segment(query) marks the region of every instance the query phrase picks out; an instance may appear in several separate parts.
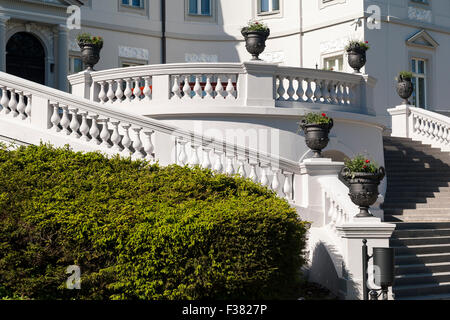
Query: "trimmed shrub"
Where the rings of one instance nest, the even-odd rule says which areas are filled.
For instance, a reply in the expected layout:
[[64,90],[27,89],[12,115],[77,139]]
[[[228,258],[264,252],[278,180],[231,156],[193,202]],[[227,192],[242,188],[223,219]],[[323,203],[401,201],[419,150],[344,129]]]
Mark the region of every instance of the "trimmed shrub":
[[[305,243],[306,223],[299,220],[295,210],[273,192],[247,179],[219,174],[198,167],[192,168],[173,165],[166,167],[117,157],[110,159],[99,153],[74,153],[69,147],[56,149],[47,145],[23,147],[10,151],[0,148],[0,298],[17,297],[36,299],[278,299],[295,298],[299,283],[299,271],[304,262],[302,253]],[[77,264],[81,269],[81,290],[66,289],[66,267]]]

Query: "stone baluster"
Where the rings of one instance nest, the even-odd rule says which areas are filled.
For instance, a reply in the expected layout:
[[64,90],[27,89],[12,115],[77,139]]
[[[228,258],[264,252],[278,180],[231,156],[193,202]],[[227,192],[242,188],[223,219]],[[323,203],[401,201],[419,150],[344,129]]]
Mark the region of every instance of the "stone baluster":
[[283,80],[285,79],[281,76],[277,76],[278,84],[277,95],[278,93],[278,101],[285,101],[284,95],[285,93],[284,85]]
[[123,149],[120,145],[121,139],[122,141],[119,131],[119,127],[120,121],[114,119],[110,121],[113,127],[113,132],[110,139],[113,145],[112,148],[112,150],[119,153],[120,151],[121,153]]
[[269,181],[266,170],[268,169],[268,167],[265,163],[264,165],[261,165],[261,178],[260,183],[264,186],[269,186]]
[[221,81],[221,77],[220,74],[217,78],[217,81],[215,89],[216,95],[216,99],[219,98],[225,98],[225,93],[223,85]]
[[200,82],[201,75],[195,75],[194,95],[193,99],[202,99],[203,97],[203,93]]
[[428,137],[432,139],[433,138],[434,126],[433,127],[434,122],[430,120],[428,120],[429,124],[428,131]]
[[116,82],[117,86],[115,94],[117,100],[115,101],[121,103],[124,96],[124,92],[122,88],[123,79],[117,79]]
[[420,123],[419,131],[421,135],[425,135],[424,129],[425,127],[424,121],[423,117],[419,117]]
[[59,126],[59,124],[61,120],[59,114],[59,107],[58,103],[54,102],[50,102],[50,104],[53,108],[52,117],[51,115],[50,121],[52,124],[51,130],[54,132],[60,132],[61,130]]
[[155,160],[154,149],[155,151],[154,145],[152,141],[152,135],[154,134],[154,130],[144,130],[144,138],[145,136],[144,143],[144,150],[146,154],[146,159],[150,161],[154,161]]
[[133,148],[135,151],[133,155],[134,158],[139,159],[144,159],[143,150],[143,144],[140,137],[140,133],[142,129],[141,127],[134,127],[133,130],[135,133],[135,138],[133,141]]
[[191,88],[189,82],[189,75],[185,75],[184,78],[185,78],[184,81],[183,90],[184,96],[183,94],[183,99],[191,99]]
[[231,75],[229,75],[228,78],[228,82],[226,88],[226,90],[227,94],[226,99],[235,99],[237,98],[237,94],[233,84],[232,78],[234,77]]
[[194,167],[200,164],[200,160],[198,156],[198,151],[199,145],[197,145],[193,143],[191,143],[191,156],[189,162],[190,165]]
[[126,96],[126,101],[131,102],[133,93],[131,88],[132,84],[131,85],[132,80],[131,78],[127,78],[126,80],[125,78],[126,84],[126,88],[124,92],[125,98]]
[[102,124],[102,129],[100,133],[100,139],[102,140],[101,145],[102,146],[110,149],[111,145],[109,142],[110,137],[110,133],[108,127],[109,118],[105,118],[98,121]]
[[18,102],[17,101],[15,89],[10,89],[11,97],[9,101],[9,102],[8,106],[11,111],[9,115],[14,116],[12,117],[16,117],[20,114],[17,111],[17,106]]
[[1,86],[2,93],[2,97],[0,101],[1,107],[2,105],[1,114],[7,115],[10,111],[8,107],[9,103],[8,92],[6,87],[5,86]]
[[211,148],[207,147],[203,147],[203,156],[202,167],[206,169],[210,169],[212,168],[212,164],[210,158],[210,156]]
[[294,101],[294,96],[295,92],[293,84],[293,78],[292,76],[288,76],[287,78],[289,83],[287,91],[286,90],[288,97],[287,101]]
[[256,183],[258,180],[258,178],[256,170],[257,163],[253,162],[249,162],[251,168],[250,171],[249,177],[252,181]]
[[443,126],[443,134],[442,139],[444,144],[447,145],[448,143],[448,128],[447,126]]
[[70,124],[70,120],[68,114],[69,114],[68,107],[67,105],[62,105],[61,107],[63,111],[63,115],[61,120],[60,123],[61,126],[64,134],[69,135],[71,134],[71,131],[69,129]]
[[339,81],[336,85],[337,94],[336,95],[337,104],[340,105],[344,104],[343,103],[342,85]]
[[133,92],[135,98],[133,98],[137,101],[140,101],[141,99],[142,91],[140,87],[140,77],[136,77],[135,79],[134,77],[135,85]]
[[222,172],[223,168],[222,161],[222,151],[216,150],[214,150],[216,157],[214,165],[213,170],[217,171],[218,173]]
[[147,101],[151,101],[152,97],[151,82],[151,77],[149,76],[145,76],[147,77],[144,77],[145,82],[145,86],[143,91],[144,99]]
[[205,89],[204,89],[206,96],[205,94],[205,99],[209,99],[210,100],[214,98],[214,93],[213,88],[211,82],[211,75],[207,75],[206,78],[206,82]]
[[114,81],[113,80],[109,80],[107,81],[108,85],[108,90],[107,94],[108,102],[112,104],[113,102],[114,104],[115,92],[113,90],[113,85]]
[[439,128],[437,136],[437,141],[440,143],[444,142],[443,141],[443,125],[439,123],[438,126]]
[[233,164],[234,155],[232,154],[227,154],[226,156],[227,162],[226,173],[229,175],[233,175],[235,174],[235,170]]
[[328,104],[330,103],[329,99],[330,99],[329,85],[329,81],[325,80],[323,80],[321,86],[322,84],[322,92],[323,102],[321,103]]
[[314,96],[314,102],[316,103],[320,103],[321,101],[322,96],[321,81],[317,79],[314,80],[315,85]]
[[124,134],[122,140],[123,151],[122,152],[124,155],[128,157],[132,155],[132,152],[130,148],[132,143],[132,141],[129,135],[129,130],[131,126],[130,124],[123,124],[122,127],[124,130]]
[[19,97],[19,101],[17,106],[17,110],[19,114],[20,119],[24,120],[24,119],[28,118],[27,117],[25,113],[25,110],[26,106],[24,100],[24,96],[23,92],[18,92]]
[[433,121],[434,127],[434,131],[433,129],[432,136],[433,140],[438,140],[438,136],[439,130],[438,131],[439,124],[435,121]]
[[238,174],[243,177],[245,178],[247,177],[245,168],[245,164],[243,159],[238,159]]
[[311,85],[311,80],[309,79],[305,79],[305,80],[307,84],[307,88],[305,94],[307,98],[306,102],[310,103],[314,103],[313,102],[312,98],[314,93],[313,93]]
[[336,86],[337,86],[335,82],[334,81],[330,81],[329,83],[330,97],[330,104],[335,104],[337,103]]
[[98,137],[100,133],[97,122],[99,116],[97,115],[91,115],[89,116],[92,121],[90,131],[89,129],[89,133],[91,136],[92,137],[91,142],[97,144],[95,145],[99,145],[101,143],[98,139]]
[[179,138],[178,141],[179,148],[178,159],[178,163],[181,167],[182,166],[186,165],[188,159],[185,148],[187,141],[183,140],[183,138]]
[[355,95],[354,91],[355,85],[350,83],[348,85],[348,102],[349,106],[355,106],[356,104],[355,99]]
[[297,87],[296,94],[298,98],[297,97],[297,101],[302,102],[304,101],[304,97],[303,99],[304,94],[303,85],[303,81],[301,77],[296,77],[297,83]]
[[80,134],[78,132],[79,127],[80,129],[80,125],[77,117],[78,113],[78,108],[69,108],[69,111],[71,115],[71,121],[69,126],[71,130],[71,137],[76,138],[76,139],[80,138]]
[[173,83],[172,90],[171,88],[174,97],[178,97],[180,100],[182,96],[180,85],[179,82],[179,77],[178,75],[174,75],[173,78]]
[[349,85],[347,83],[343,83],[343,97],[344,105],[351,105],[349,95],[350,89]]
[[26,106],[25,111],[26,116],[29,118],[31,117],[32,107],[32,95],[30,94],[26,94],[27,102]]
[[293,185],[292,181],[293,177],[293,173],[289,172],[283,171],[283,174],[285,177],[283,188],[283,192],[286,199],[289,201],[293,199]]
[[83,111],[83,112],[78,113],[80,114],[82,118],[82,122],[80,127],[79,129],[81,133],[81,138],[82,140],[87,142],[91,140],[90,139],[88,135],[89,131],[89,126],[87,120],[88,112]]
[[280,173],[280,169],[274,168],[272,168],[272,171],[273,175],[272,180],[271,187],[273,191],[278,192],[280,186],[280,182],[278,176],[279,171]]
[[98,98],[102,104],[106,102],[107,95],[105,90],[105,86],[106,82],[105,81],[101,81],[100,84],[100,90],[98,96]]

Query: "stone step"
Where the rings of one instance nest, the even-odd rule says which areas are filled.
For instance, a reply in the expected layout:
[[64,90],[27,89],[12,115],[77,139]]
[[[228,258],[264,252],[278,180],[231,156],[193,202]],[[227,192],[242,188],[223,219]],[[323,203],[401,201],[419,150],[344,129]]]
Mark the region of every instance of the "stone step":
[[448,216],[439,215],[423,216],[413,216],[393,215],[385,215],[385,222],[394,223],[404,222],[407,223],[419,223],[432,222],[439,223],[450,222],[450,217]]
[[449,200],[445,201],[444,199],[437,199],[433,202],[421,203],[420,202],[416,203],[412,202],[387,202],[385,201],[382,206],[382,208],[387,209],[439,209],[448,210],[450,215],[450,202]]
[[401,255],[395,255],[395,264],[401,266],[401,265],[416,264],[440,263],[450,263],[450,252],[446,252],[448,253],[441,253],[423,254]]
[[450,272],[450,262],[440,262],[436,263],[413,264],[403,265],[396,265],[395,268],[395,274],[398,275],[414,274],[429,273],[435,273]]
[[394,196],[400,194],[431,194],[436,195],[442,193],[449,193],[450,191],[450,187],[443,186],[439,186],[435,187],[431,186],[415,185],[403,186],[400,188],[394,188],[390,186],[389,181],[388,184],[386,194],[386,198],[392,195]]
[[420,273],[412,274],[396,275],[394,282],[396,286],[411,285],[440,283],[441,282],[450,282],[450,272],[437,272],[435,273]]
[[422,179],[436,179],[439,181],[445,179],[450,182],[450,173],[444,172],[439,172],[437,169],[436,172],[416,171],[410,169],[409,171],[405,170],[404,172],[398,171],[392,171],[386,170],[386,176],[388,180],[396,178],[409,179],[415,179],[419,178]]
[[450,229],[450,223],[396,223],[396,228],[394,232],[400,230],[434,230],[436,229],[440,230],[445,229]]
[[399,179],[397,180],[388,180],[388,186],[391,188],[404,187],[411,188],[415,188],[418,190],[429,190],[434,187],[436,188],[441,187],[448,187],[450,186],[450,182],[448,181],[439,181],[429,180],[423,179],[425,180],[416,179],[418,180],[408,179]]
[[450,300],[450,293],[445,293],[441,294],[432,294],[428,295],[412,296],[403,297],[399,296],[400,297],[395,298],[395,300],[421,300],[419,301],[426,300]]
[[448,215],[450,218],[450,208],[438,209],[440,208],[425,208],[415,209],[389,208],[385,208],[383,213],[390,215],[402,215],[406,216],[407,215],[417,216],[424,215],[422,216],[430,215],[428,216],[437,215],[444,215],[442,216]]
[[392,235],[391,239],[409,238],[413,238],[418,237],[418,238],[425,237],[446,237],[446,236],[450,237],[450,228],[448,229],[415,229],[399,230],[395,229]]
[[399,299],[408,299],[408,297],[413,297],[437,295],[445,295],[450,294],[450,282],[444,282],[438,283],[433,283],[420,284],[406,285],[395,285],[394,283],[393,291],[396,300]]
[[437,253],[450,252],[450,244],[435,244],[431,245],[425,245],[403,246],[392,246],[395,250],[396,255],[429,254]]
[[392,238],[390,241],[391,246],[397,247],[402,246],[428,245],[439,244],[449,244],[450,246],[450,237],[440,236],[442,237],[436,236],[433,236],[429,237],[423,237],[401,238]]
[[386,192],[386,194],[385,201],[389,199],[431,199],[446,198],[450,197],[450,193],[448,190],[447,192],[442,190],[441,192],[437,191],[438,192],[429,191],[431,192],[421,191],[423,192],[417,191],[395,191],[388,188],[388,192]]

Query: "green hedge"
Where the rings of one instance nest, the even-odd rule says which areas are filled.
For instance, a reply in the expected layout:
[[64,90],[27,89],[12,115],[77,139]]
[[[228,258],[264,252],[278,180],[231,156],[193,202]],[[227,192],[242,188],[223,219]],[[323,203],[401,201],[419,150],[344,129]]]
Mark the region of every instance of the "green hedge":
[[[213,173],[209,170],[176,166],[162,167],[141,161],[117,158],[109,159],[98,153],[75,153],[67,147],[56,149],[46,145],[24,147],[11,151],[0,148],[0,297],[25,297],[33,299],[275,299],[294,298],[299,282],[299,270],[304,262],[302,253],[305,243],[306,223],[299,220],[295,210],[272,192],[246,179]],[[66,290],[66,267],[77,264],[81,269],[81,290]]]

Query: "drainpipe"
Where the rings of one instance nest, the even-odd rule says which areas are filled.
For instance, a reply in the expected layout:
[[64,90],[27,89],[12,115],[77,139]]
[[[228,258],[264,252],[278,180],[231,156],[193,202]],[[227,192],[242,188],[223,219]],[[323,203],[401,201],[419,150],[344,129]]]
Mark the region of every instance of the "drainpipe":
[[166,64],[166,54],[167,56],[166,49],[166,0],[161,0],[161,21],[162,27],[161,32],[162,30],[161,41],[161,62],[162,64]]
[[303,67],[303,0],[300,0],[299,4],[300,8],[299,12],[300,20],[300,40],[299,38],[300,46],[300,67]]

